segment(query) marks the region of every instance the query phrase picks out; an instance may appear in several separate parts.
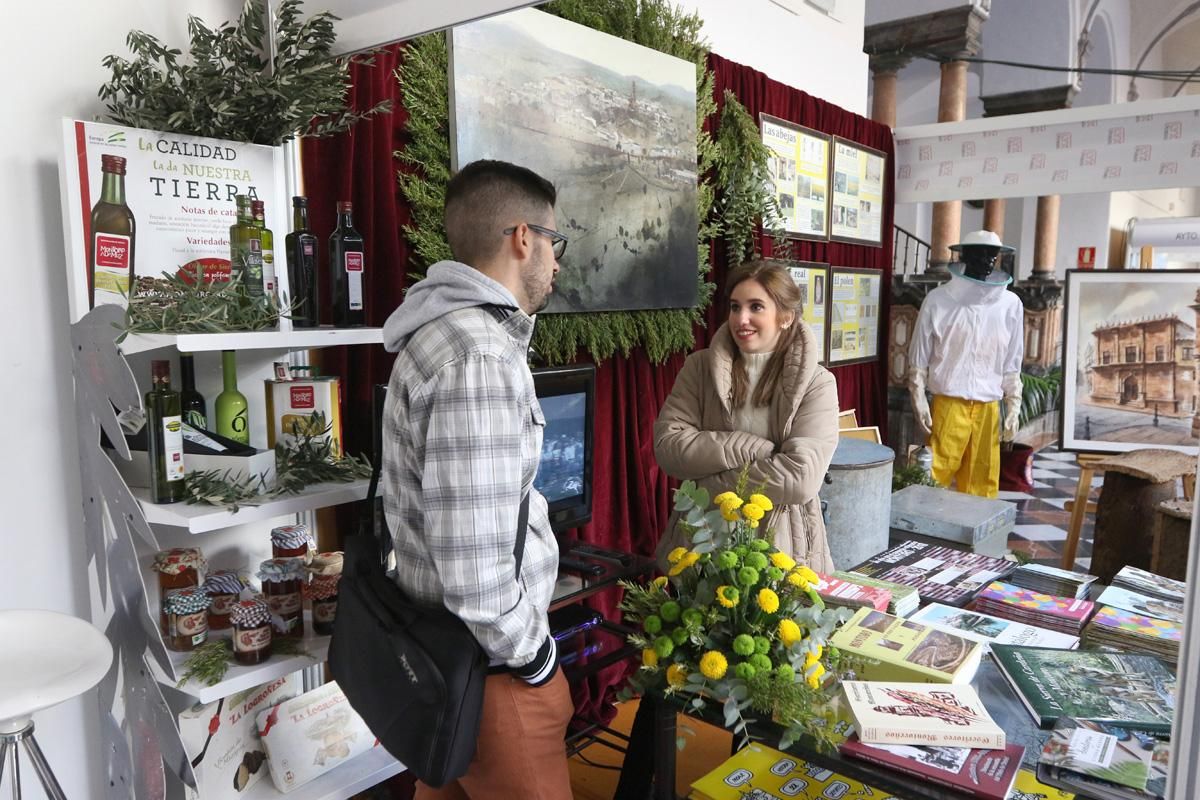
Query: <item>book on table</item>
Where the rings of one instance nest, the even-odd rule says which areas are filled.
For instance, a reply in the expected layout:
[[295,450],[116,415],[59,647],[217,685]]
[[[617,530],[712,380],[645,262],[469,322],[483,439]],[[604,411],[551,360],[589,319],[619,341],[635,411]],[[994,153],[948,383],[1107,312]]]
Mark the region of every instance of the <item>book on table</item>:
[[1025,589],[1053,595],[1082,599],[1086,599],[1092,584],[1099,578],[1088,574],[1035,563],[1019,565],[1008,578],[1008,582]]
[[995,581],[982,590],[970,606],[980,612],[1077,635],[1094,610],[1095,604],[1091,601],[1032,592],[1003,581]]
[[910,617],[910,621],[928,625],[989,646],[993,643],[1066,649],[1076,649],[1080,640],[1077,636],[987,614],[977,611],[934,603],[926,606]]
[[867,744],[897,744],[957,747],[1003,750],[1007,745],[1005,733],[991,718],[974,688],[968,685],[875,681],[848,681],[842,681],[842,687],[860,742]]
[[815,588],[826,605],[853,608],[871,607],[876,610],[886,612],[891,604],[891,592],[886,589],[868,586],[836,577],[819,574],[819,580]]
[[1009,744],[1003,749],[988,749],[934,746],[865,744],[855,734],[838,748],[845,755],[884,766],[915,777],[952,788],[970,796],[990,800],[1006,800],[1020,769],[1025,748],[1017,744]]
[[917,590],[910,586],[882,580],[857,573],[839,570],[833,573],[832,577],[867,587],[887,590],[891,596],[887,610],[891,614],[902,617],[907,616],[918,608],[920,600]]
[[1182,604],[1186,596],[1187,590],[1185,582],[1172,579],[1162,576],[1131,566],[1124,566],[1113,579],[1112,585],[1128,589],[1149,596]]
[[987,585],[1010,574],[1016,566],[1016,562],[933,544],[909,540],[871,558],[853,568],[850,572],[915,587],[922,602],[936,601],[949,605],[961,606],[970,600]]
[[1059,718],[1068,717],[1098,721],[1152,732],[1169,733],[1174,712],[1176,685],[1175,673],[1165,661],[1150,655],[1011,646],[994,644],[991,653],[1001,672],[1034,720],[1043,728],[1051,728]]
[[1182,625],[1184,621],[1184,609],[1182,603],[1147,595],[1115,584],[1104,589],[1097,599],[1097,604],[1121,609],[1150,618],[1165,620]]
[[1083,641],[1091,648],[1111,647],[1119,651],[1138,652],[1159,656],[1173,665],[1177,663],[1183,632],[1182,624],[1167,620],[1153,618],[1119,608],[1104,606],[1092,619],[1083,631]]
[[1074,793],[1041,782],[1035,772],[1025,769],[1021,769],[1018,774],[1009,800],[1072,800],[1076,797]]
[[858,678],[869,680],[924,681],[939,683],[967,683],[974,677],[982,657],[983,646],[979,643],[948,632],[868,608],[862,608],[831,637],[830,643],[845,654],[855,657],[859,662],[855,669]]
[[696,800],[752,800],[772,798],[835,798],[870,797],[879,800],[897,800],[901,799],[874,790],[853,779],[756,742],[751,742],[717,767],[691,784],[692,790],[690,797]]
[[1164,796],[1170,757],[1170,744],[1152,734],[1097,722],[1063,717],[1057,723],[1051,736],[1046,742],[1038,759],[1038,775],[1046,783],[1082,793],[1097,800],[1151,800]]

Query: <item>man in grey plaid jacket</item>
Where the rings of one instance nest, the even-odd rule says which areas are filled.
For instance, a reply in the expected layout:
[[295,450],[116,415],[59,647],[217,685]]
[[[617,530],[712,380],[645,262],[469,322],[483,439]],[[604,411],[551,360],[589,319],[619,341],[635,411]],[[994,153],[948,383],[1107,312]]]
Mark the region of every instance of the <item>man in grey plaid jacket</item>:
[[[547,612],[557,578],[558,549],[548,518],[546,501],[532,485],[539,464],[544,424],[526,357],[537,311],[547,303],[567,238],[555,230],[555,187],[532,171],[504,162],[479,160],[464,167],[447,185],[444,222],[455,261],[438,262],[409,292],[383,328],[387,350],[396,353],[384,414],[382,490],[397,561],[396,580],[409,596],[432,605],[441,604],[467,624],[491,660],[475,760],[464,777],[438,790],[418,784],[417,798],[511,798],[556,800],[572,797],[563,740],[573,706],[549,630]],[[528,525],[519,577],[514,558],[520,502],[529,493]]]

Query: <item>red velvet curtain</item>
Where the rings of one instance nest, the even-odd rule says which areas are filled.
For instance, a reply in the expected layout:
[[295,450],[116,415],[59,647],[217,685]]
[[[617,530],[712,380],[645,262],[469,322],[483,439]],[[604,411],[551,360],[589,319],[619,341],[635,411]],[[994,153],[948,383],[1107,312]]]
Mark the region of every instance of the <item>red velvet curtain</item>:
[[[368,257],[366,287],[368,324],[380,326],[402,299],[412,255],[400,228],[409,222],[411,212],[398,188],[394,152],[405,147],[405,112],[394,70],[403,60],[404,47],[398,44],[376,55],[374,66],[354,65],[352,103],[360,109],[390,97],[394,113],[364,122],[349,133],[327,140],[304,140],[302,157],[312,228],[324,243],[335,223],[334,202],[339,199],[354,200],[356,228],[364,235]],[[651,555],[669,516],[674,482],[658,469],[653,452],[653,423],[683,362],[683,353],[655,366],[639,348],[628,357],[616,356],[597,366],[592,522],[571,534],[601,546]],[[709,57],[719,104],[729,88],[756,118],[760,111],[876,148],[893,157],[891,130],[713,54]],[[343,378],[347,445],[352,453],[369,450],[371,384],[387,381],[393,357],[378,347],[323,351],[323,369]],[[876,362],[835,368],[842,408],[856,408],[861,424],[886,426],[886,373],[883,358]],[[884,247],[873,248],[832,243],[800,243],[796,257],[843,266],[878,268],[884,273],[881,330],[887,331],[887,303],[892,261],[892,208],[884,203]],[[627,669],[620,665],[607,669],[576,691],[577,705],[604,718],[609,714],[599,699],[612,693]],[[704,347],[725,317],[720,301],[706,312],[706,326],[697,329],[697,347]],[[616,592],[609,592],[588,601],[609,618],[616,618]],[[715,247],[712,280],[721,288],[727,268]],[[890,169],[887,173],[887,194],[894,195]]]

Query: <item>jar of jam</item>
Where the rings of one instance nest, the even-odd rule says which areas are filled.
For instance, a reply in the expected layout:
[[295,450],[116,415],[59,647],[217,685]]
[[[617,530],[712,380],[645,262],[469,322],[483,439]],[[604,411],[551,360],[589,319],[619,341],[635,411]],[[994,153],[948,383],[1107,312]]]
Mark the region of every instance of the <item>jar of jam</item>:
[[166,646],[173,650],[183,652],[191,651],[206,641],[208,632],[207,612],[211,602],[207,594],[198,588],[175,589],[168,594],[164,602],[164,610],[167,620]]
[[163,636],[168,635],[167,617],[164,605],[168,593],[174,590],[199,587],[206,565],[199,548],[174,548],[158,552],[155,557],[153,568],[158,575],[160,594],[160,626]]
[[275,528],[271,531],[272,554],[274,558],[300,557],[307,563],[309,559],[310,545],[310,534],[306,525],[289,525]]
[[203,583],[204,592],[211,598],[212,603],[208,611],[208,625],[210,630],[227,630],[231,625],[229,615],[233,606],[239,599],[245,585],[240,576],[234,570],[223,570],[210,573]]
[[250,666],[256,665],[268,659],[272,652],[272,638],[271,611],[267,603],[261,598],[241,600],[234,603],[230,613],[230,618],[233,628],[233,653],[237,663]]
[[316,554],[307,568],[311,576],[308,593],[312,603],[312,611],[313,631],[320,635],[332,635],[338,599],[338,590],[343,564],[343,552],[337,551]]
[[262,584],[262,594],[270,609],[272,627],[275,635],[292,638],[303,637],[303,590],[306,576],[303,559],[299,558],[272,558],[261,563],[258,577]]

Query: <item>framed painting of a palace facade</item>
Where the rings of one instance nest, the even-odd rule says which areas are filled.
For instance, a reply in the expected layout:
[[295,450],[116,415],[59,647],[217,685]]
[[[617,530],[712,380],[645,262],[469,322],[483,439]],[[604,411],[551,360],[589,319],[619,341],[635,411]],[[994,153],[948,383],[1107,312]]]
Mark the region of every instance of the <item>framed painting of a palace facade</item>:
[[1080,452],[1115,453],[1149,447],[1168,448],[1195,455],[1200,438],[1198,361],[1200,328],[1200,271],[1162,270],[1110,271],[1071,271],[1067,273],[1063,350],[1062,449]]

